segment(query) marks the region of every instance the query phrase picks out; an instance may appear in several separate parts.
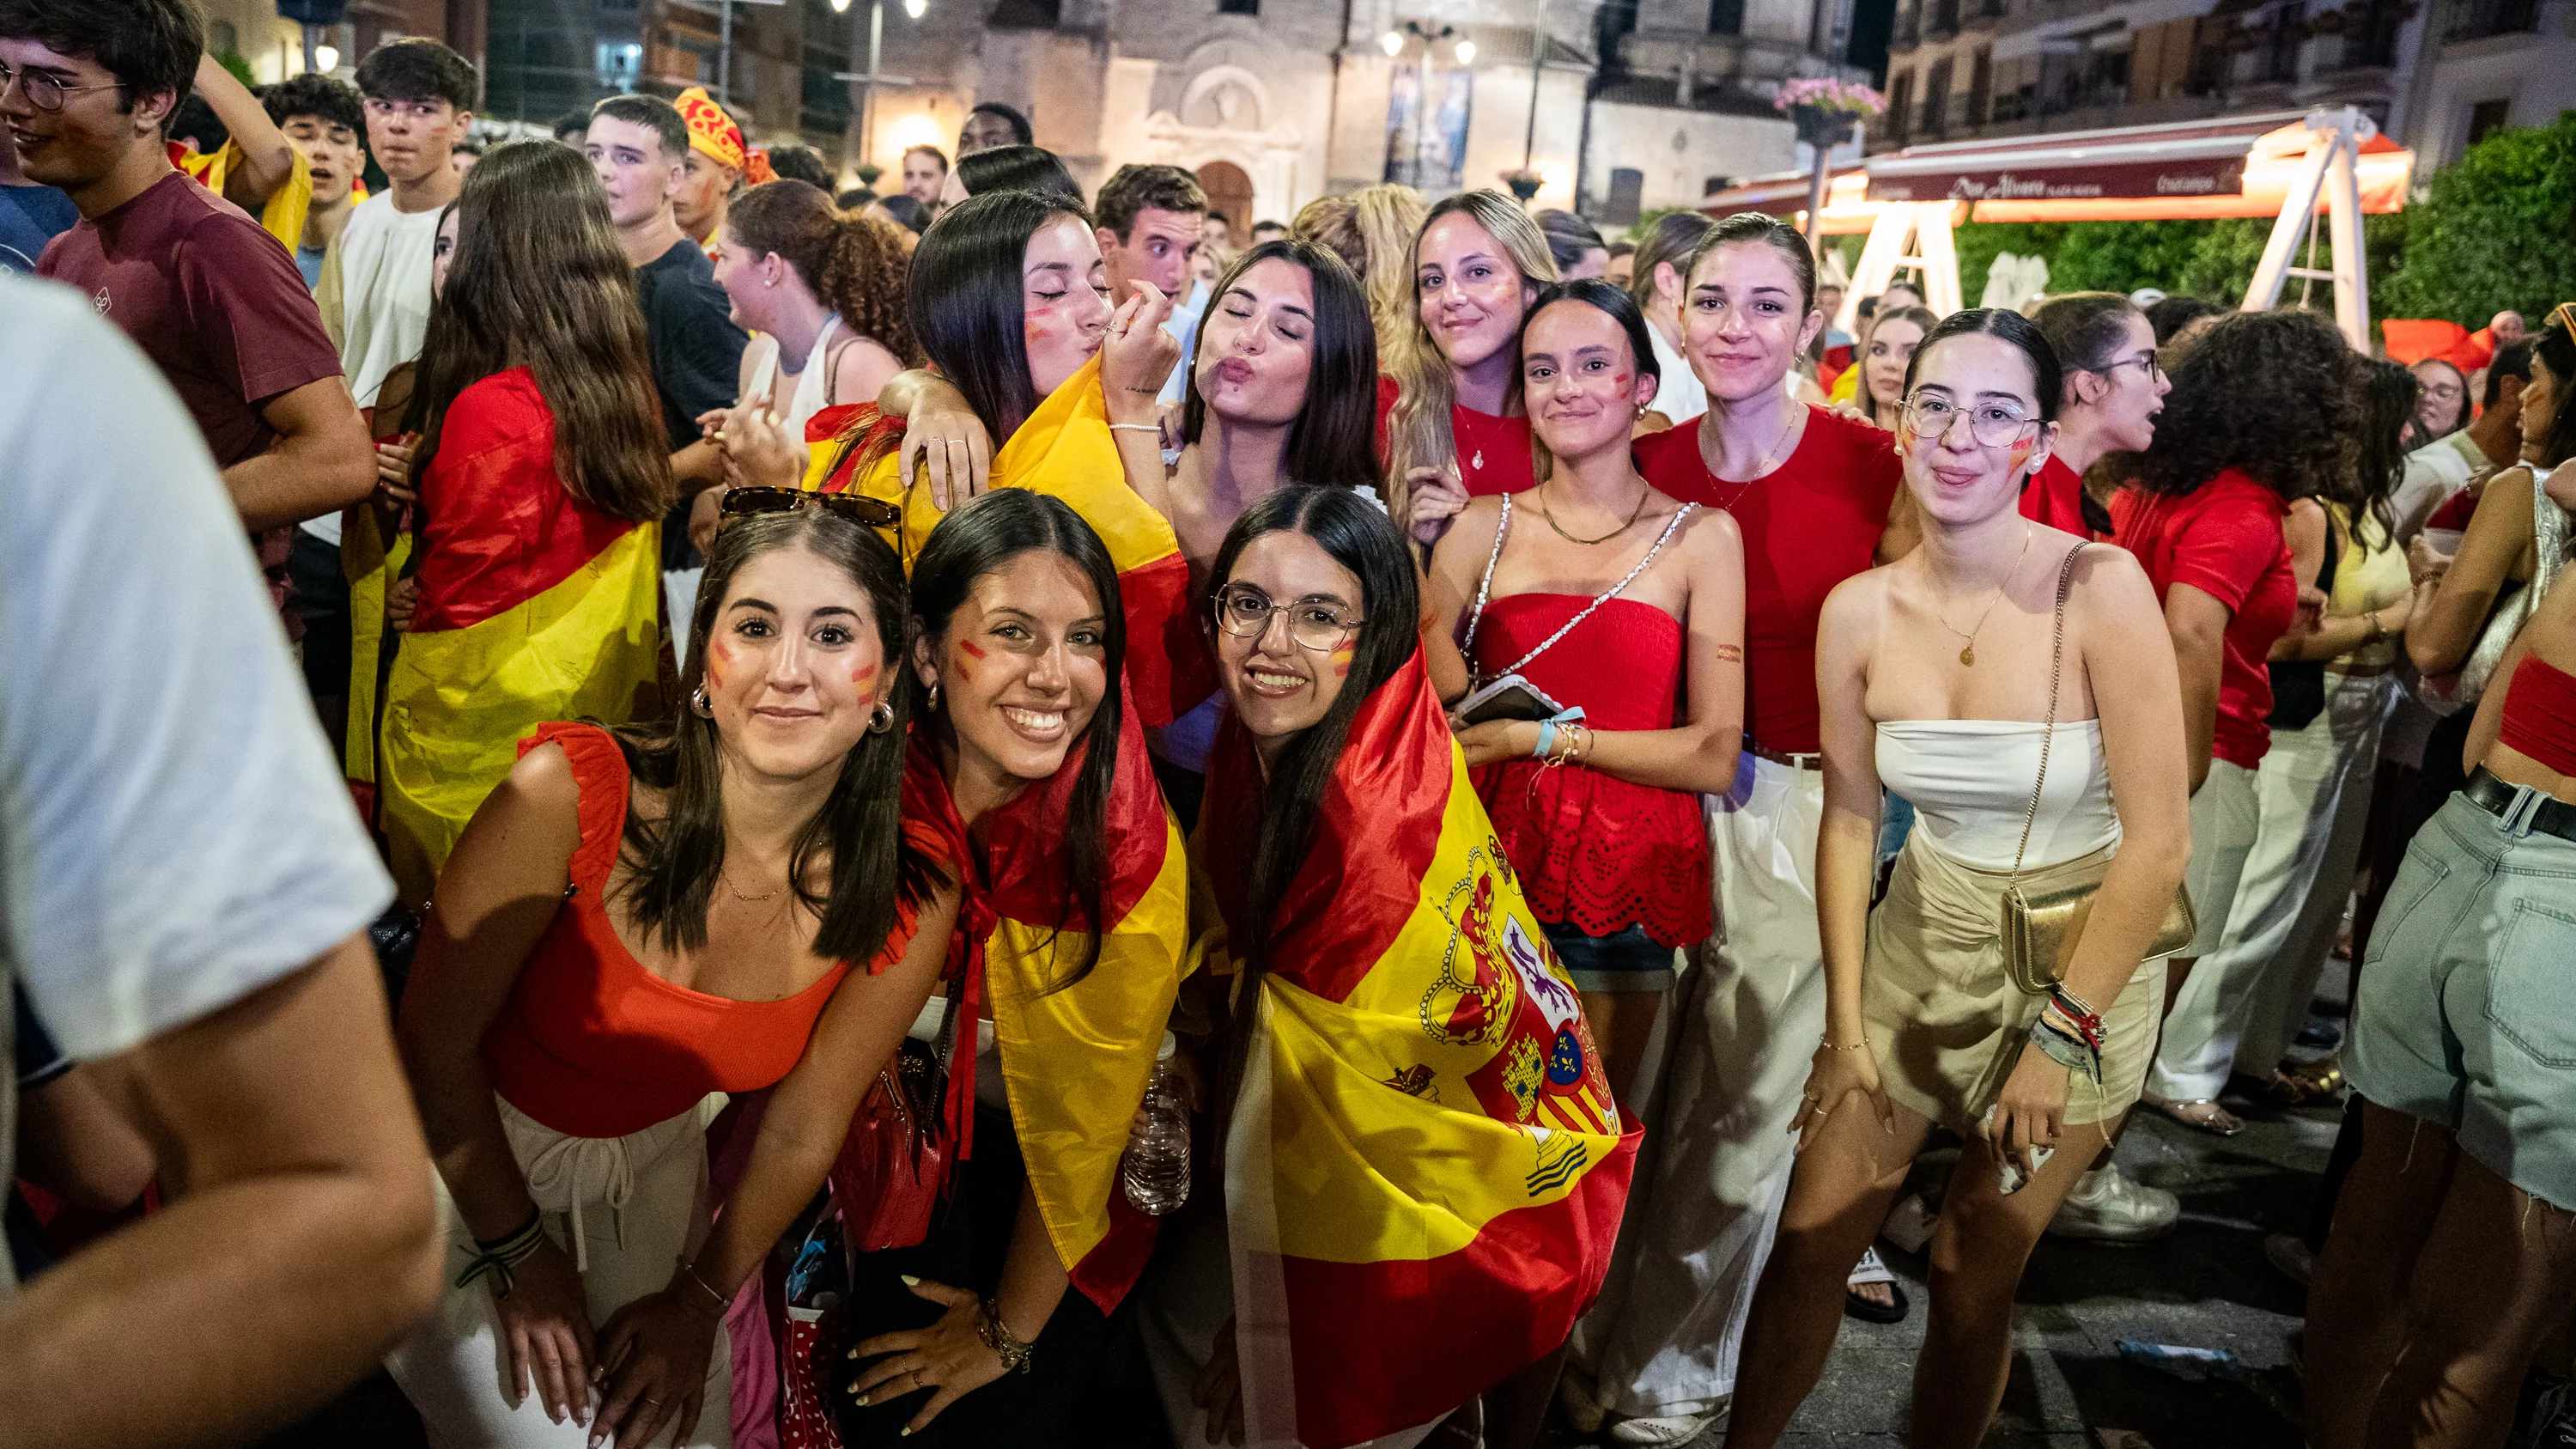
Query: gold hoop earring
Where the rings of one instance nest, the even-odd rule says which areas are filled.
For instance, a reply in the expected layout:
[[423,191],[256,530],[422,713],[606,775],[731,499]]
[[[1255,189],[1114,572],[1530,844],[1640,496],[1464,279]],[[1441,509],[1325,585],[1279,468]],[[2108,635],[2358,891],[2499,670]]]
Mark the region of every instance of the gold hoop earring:
[[705,686],[702,682],[690,696],[690,702],[693,712],[703,718],[712,718],[712,709]]
[[893,728],[895,721],[895,715],[890,702],[880,701],[871,712],[869,732],[874,735],[883,735]]
[[926,709],[930,712],[937,712],[940,704],[940,687],[935,681],[927,688]]

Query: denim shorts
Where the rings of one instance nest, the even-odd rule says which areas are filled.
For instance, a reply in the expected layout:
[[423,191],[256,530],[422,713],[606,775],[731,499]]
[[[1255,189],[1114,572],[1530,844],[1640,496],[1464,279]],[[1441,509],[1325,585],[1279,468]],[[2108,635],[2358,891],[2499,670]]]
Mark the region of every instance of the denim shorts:
[[1674,948],[1654,942],[1638,924],[1606,936],[1591,936],[1571,924],[1542,922],[1543,930],[1579,992],[1656,992],[1670,986],[1675,979]]
[[2576,843],[2514,826],[2454,793],[2412,841],[2371,938],[2356,992],[2345,1070],[2354,1087],[2371,1102],[2450,1128],[2464,1151],[2510,1183],[2564,1210],[2576,1210]]

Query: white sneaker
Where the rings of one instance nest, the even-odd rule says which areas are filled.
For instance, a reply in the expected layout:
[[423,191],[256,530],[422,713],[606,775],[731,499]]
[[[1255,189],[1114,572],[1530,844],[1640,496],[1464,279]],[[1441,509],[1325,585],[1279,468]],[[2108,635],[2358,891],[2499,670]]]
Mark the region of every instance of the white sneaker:
[[2140,1242],[2159,1238],[2170,1232],[2179,1220],[2179,1201],[2174,1193],[2132,1182],[2114,1164],[2084,1173],[2054,1216],[2046,1231],[2057,1236],[2113,1242]]
[[1726,1416],[1722,1407],[1718,1412],[1705,1415],[1685,1415],[1631,1418],[1612,1425],[1611,1437],[1618,1443],[1655,1446],[1673,1446],[1684,1445],[1697,1438]]

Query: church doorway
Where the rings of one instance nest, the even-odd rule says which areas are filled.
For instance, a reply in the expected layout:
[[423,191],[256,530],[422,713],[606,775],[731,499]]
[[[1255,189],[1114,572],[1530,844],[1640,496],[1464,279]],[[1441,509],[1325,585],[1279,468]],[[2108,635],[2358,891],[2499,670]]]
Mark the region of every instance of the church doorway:
[[1214,160],[1196,170],[1196,178],[1207,196],[1211,210],[1224,215],[1228,219],[1230,244],[1238,250],[1247,245],[1253,220],[1254,188],[1250,176],[1237,164]]

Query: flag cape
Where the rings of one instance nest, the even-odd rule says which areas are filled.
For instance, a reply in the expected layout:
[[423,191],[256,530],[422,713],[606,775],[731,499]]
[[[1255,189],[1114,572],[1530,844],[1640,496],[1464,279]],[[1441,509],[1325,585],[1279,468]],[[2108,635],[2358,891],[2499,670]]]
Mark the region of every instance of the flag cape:
[[[1126,622],[1128,701],[1146,726],[1160,728],[1206,699],[1215,688],[1188,599],[1188,568],[1171,525],[1126,484],[1123,464],[1109,429],[1097,356],[1046,399],[998,450],[990,470],[993,487],[1024,487],[1063,499],[1100,534],[1117,569]],[[848,428],[859,443],[844,450],[815,445],[805,486],[833,491],[854,490],[902,507],[905,515],[895,543],[908,568],[942,515],[925,486],[906,490],[899,479],[900,423],[877,416],[872,408],[826,409],[809,422],[808,438],[837,436]]]
[[[1425,1426],[1559,1346],[1598,1293],[1619,1225],[1639,1131],[1622,1125],[1572,989],[1500,849],[1417,655],[1359,711],[1318,815],[1314,845],[1269,924],[1268,962],[1253,1001],[1252,1043],[1228,1138],[1228,1230],[1234,1256],[1237,1332],[1250,1442],[1336,1449]],[[1259,772],[1243,725],[1229,717],[1214,753],[1199,838],[1217,904],[1229,922],[1240,921],[1259,808]],[[1232,928],[1213,937],[1211,966],[1233,964]]]
[[[519,539],[494,540],[492,560],[467,580],[470,596],[423,602],[415,631],[403,635],[389,680],[378,757],[383,825],[395,874],[407,900],[422,898],[475,809],[513,766],[520,738],[544,722],[579,718],[614,726],[659,711],[659,523],[628,524],[566,501],[554,525],[584,532],[587,556],[518,547]],[[478,467],[476,458],[446,485],[440,502],[490,513],[531,487],[561,488],[548,467]],[[477,490],[496,490],[488,501],[471,498]]]
[[[1078,746],[1044,789],[1032,789],[994,815],[981,851],[969,844],[925,732],[916,733],[905,782],[907,810],[932,814],[958,858],[971,862],[958,919],[970,976],[980,968],[982,987],[968,986],[965,1002],[988,993],[1014,1128],[1046,1230],[1073,1284],[1106,1313],[1136,1282],[1154,1242],[1156,1221],[1129,1206],[1120,1184],[1120,1164],[1181,980],[1189,971],[1186,852],[1160,797],[1134,710],[1122,711],[1119,763],[1105,816],[1110,874],[1102,905],[1111,923],[1093,968],[1079,983],[1050,991],[1082,959],[1088,922],[1076,916],[1060,936],[1055,926],[1064,901],[1064,819],[1083,754]],[[951,1122],[961,1129],[971,1122],[972,1053],[952,1057]]]

